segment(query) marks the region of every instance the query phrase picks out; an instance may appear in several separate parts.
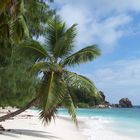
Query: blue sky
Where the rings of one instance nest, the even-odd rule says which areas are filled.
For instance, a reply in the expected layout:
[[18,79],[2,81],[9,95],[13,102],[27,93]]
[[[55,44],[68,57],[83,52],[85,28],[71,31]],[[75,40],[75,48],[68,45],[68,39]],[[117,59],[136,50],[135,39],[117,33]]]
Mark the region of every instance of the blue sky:
[[87,64],[83,64],[73,69],[72,70],[88,77],[93,80],[99,90],[102,90],[105,94],[108,100],[113,103],[117,103],[120,98],[127,97],[131,99],[134,104],[140,104],[140,0],[88,0],[77,0],[79,1],[71,0],[56,0],[53,4],[57,8],[57,12],[62,18],[69,26],[74,23],[78,23],[77,29],[78,35],[76,41],[77,49],[84,47],[91,44],[97,44],[102,51],[102,55],[93,62]]

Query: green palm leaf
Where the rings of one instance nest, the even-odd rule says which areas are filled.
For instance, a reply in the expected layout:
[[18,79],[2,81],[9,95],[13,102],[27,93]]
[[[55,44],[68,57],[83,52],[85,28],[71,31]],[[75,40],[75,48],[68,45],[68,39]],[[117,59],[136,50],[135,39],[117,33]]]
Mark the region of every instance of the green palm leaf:
[[42,110],[40,114],[40,118],[44,119],[43,120],[43,122],[48,122],[46,123],[50,122],[51,119],[55,116],[56,110],[57,107],[59,103],[61,103],[64,98],[64,97],[66,94],[66,87],[64,83],[61,79],[60,75],[54,73],[54,72],[50,72],[45,74],[47,75],[45,76],[43,81],[41,85],[40,92],[39,91],[40,95],[40,107]]
[[58,72],[62,73],[62,69],[60,65],[56,64],[53,64],[48,62],[40,61],[42,62],[38,62],[33,65],[30,70],[31,74],[35,74],[39,72],[46,72],[44,73],[51,71],[56,71],[58,74]]
[[52,54],[54,54],[54,49],[56,44],[58,40],[58,39],[62,37],[64,32],[65,32],[65,23],[62,23],[59,17],[60,16],[55,16],[54,18],[49,20],[48,23],[47,29],[46,30],[45,39],[45,43],[46,43],[48,47],[48,51]]
[[68,55],[73,51],[73,46],[74,48],[73,44],[75,40],[76,32],[76,28],[77,24],[72,25],[66,32],[64,32],[63,36],[59,38],[55,45],[54,50],[54,55],[56,58],[61,57],[59,58],[64,57]]
[[25,55],[25,57],[32,57],[36,59],[37,60],[43,59],[44,57],[44,59],[48,58],[49,60],[49,56],[46,50],[42,47],[40,43],[36,41],[29,39],[27,39],[21,43],[19,49],[18,47],[19,52],[23,55]]
[[31,67],[30,72],[32,75],[35,74],[39,73],[37,72],[50,71],[50,67],[52,67],[52,65],[50,63],[46,62],[38,62],[36,63]]
[[95,95],[96,93],[97,95],[97,89],[92,81],[85,77],[86,76],[79,75],[75,73],[71,72],[65,70],[64,73],[64,79],[66,82],[69,88],[70,87],[78,89],[81,89],[79,90],[89,92]]
[[64,66],[62,67],[67,66],[73,66],[73,65],[82,63],[93,60],[94,59],[101,54],[100,51],[99,47],[98,49],[96,45],[91,45],[93,46],[89,46],[84,48],[68,57],[62,61],[60,63]]
[[74,103],[71,96],[69,95],[71,94],[67,94],[62,103],[62,105],[64,105],[68,110],[69,115],[70,114],[72,119],[76,124],[77,125],[78,125],[76,115],[76,109],[74,105]]

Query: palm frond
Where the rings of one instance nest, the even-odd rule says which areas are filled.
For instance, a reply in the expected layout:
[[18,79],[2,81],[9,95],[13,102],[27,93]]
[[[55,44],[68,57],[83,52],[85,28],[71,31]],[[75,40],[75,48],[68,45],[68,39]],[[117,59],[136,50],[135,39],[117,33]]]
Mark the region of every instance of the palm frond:
[[40,115],[40,118],[44,120],[42,121],[45,122],[49,123],[51,119],[55,116],[56,109],[59,103],[61,103],[66,93],[66,87],[60,76],[60,75],[57,74],[53,72],[50,72],[46,73],[46,74],[42,83],[41,86],[39,93],[40,95],[40,107],[42,111]]
[[53,56],[54,52],[55,45],[58,40],[58,39],[62,37],[64,32],[65,32],[65,23],[62,23],[59,16],[55,16],[54,18],[50,19],[49,19],[46,31],[45,38],[45,43],[47,44],[48,48],[48,49]]
[[76,88],[76,89],[80,89],[81,91],[85,91],[90,93],[94,95],[97,94],[97,89],[92,81],[87,78],[87,77],[81,75],[75,74],[77,73],[70,72],[65,70],[64,73],[64,79],[69,87]]
[[46,62],[38,62],[34,64],[30,69],[30,71],[31,75],[36,74],[40,72],[47,71],[45,72],[50,71],[50,67],[52,67],[52,65],[50,63]]
[[[1,23],[0,24],[3,22],[4,24],[4,21],[6,26],[7,24],[9,28],[8,28],[7,32],[4,33],[10,32],[9,33],[10,39],[12,39],[15,44],[19,43],[24,37],[29,37],[29,33],[27,25],[25,21],[24,13],[25,9],[24,8],[24,4],[23,0],[13,1],[6,0],[4,1],[2,0],[2,5],[0,1],[0,7],[2,7],[2,11],[4,12],[0,13],[0,17],[1,15],[2,17],[3,18]],[[8,20],[5,22],[5,16]]]
[[68,109],[68,113],[69,113],[72,119],[75,123],[77,126],[78,124],[76,116],[76,108],[75,107],[71,96],[70,93],[66,95],[62,103],[62,105],[63,105]]
[[21,52],[21,55],[25,55],[25,57],[29,57],[30,59],[30,57],[37,60],[44,59],[42,58],[47,59],[48,58],[49,60],[49,56],[47,52],[42,46],[39,42],[29,39],[26,39],[26,40],[21,43],[20,42],[20,47],[18,49],[20,54]]
[[95,45],[91,45],[93,46],[89,46],[82,49],[68,57],[62,61],[60,63],[64,66],[62,67],[67,66],[73,66],[73,65],[82,63],[90,61],[94,59],[101,54],[100,51],[100,49]]
[[73,44],[75,40],[76,32],[76,28],[77,24],[73,24],[67,31],[66,29],[66,33],[65,31],[62,37],[58,37],[58,40],[55,45],[54,50],[54,55],[56,58],[61,57],[59,58],[64,57],[65,57],[69,55],[73,50],[74,45]]
[[31,67],[30,72],[32,74],[37,74],[39,72],[45,72],[45,73],[50,71],[54,71],[58,73],[58,72],[61,73],[62,73],[62,67],[61,69],[60,65],[57,64],[53,64],[48,62],[40,61],[41,62],[37,62]]

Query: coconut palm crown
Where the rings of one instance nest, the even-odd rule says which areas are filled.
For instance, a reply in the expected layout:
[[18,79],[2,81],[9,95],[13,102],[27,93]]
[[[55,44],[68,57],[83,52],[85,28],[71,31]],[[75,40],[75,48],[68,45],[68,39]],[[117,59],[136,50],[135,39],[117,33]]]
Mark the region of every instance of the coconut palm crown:
[[74,24],[69,28],[67,30],[66,24],[62,22],[58,16],[55,16],[55,17],[49,20],[47,25],[45,37],[45,44],[43,48],[39,43],[35,41],[29,42],[31,41],[26,41],[26,43],[21,45],[24,49],[24,51],[32,53],[36,56],[38,56],[34,65],[32,66],[31,71],[32,74],[36,73],[37,74],[41,72],[43,75],[39,90],[37,95],[39,100],[39,107],[41,110],[40,116],[43,121],[48,122],[50,122],[53,117],[54,119],[57,109],[57,107],[61,105],[67,108],[69,113],[72,117],[72,118],[76,123],[76,114],[75,107],[71,94],[71,88],[76,88],[94,94],[98,93],[96,92],[96,88],[94,85],[92,81],[91,81],[87,78],[81,75],[75,73],[68,70],[68,67],[72,67],[76,65],[90,61],[91,61],[100,55],[100,51],[98,47],[95,45],[91,45],[84,48],[76,52],[74,52],[75,47],[74,44],[75,39],[76,35],[76,24]]

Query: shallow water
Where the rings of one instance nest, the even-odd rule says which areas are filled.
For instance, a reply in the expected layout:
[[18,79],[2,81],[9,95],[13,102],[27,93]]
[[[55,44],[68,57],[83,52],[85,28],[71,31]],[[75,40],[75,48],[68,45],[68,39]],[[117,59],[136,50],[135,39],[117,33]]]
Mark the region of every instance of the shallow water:
[[[77,111],[77,115],[80,117],[84,117],[86,118],[85,121],[88,126],[88,129],[84,130],[89,136],[90,134],[90,140],[98,139],[103,140],[109,139],[111,140],[113,136],[120,136],[117,138],[116,138],[117,140],[121,139],[121,137],[124,137],[124,139],[135,140],[140,140],[140,108],[136,107],[137,108],[120,108],[102,109],[78,109]],[[59,109],[58,114],[63,115],[68,115],[67,110],[65,109]],[[100,138],[95,137],[95,135],[98,134],[98,133],[102,131],[102,138],[100,135]],[[108,132],[112,132],[113,133],[108,133]],[[103,139],[103,135],[105,136]],[[113,139],[115,139],[114,137]],[[108,136],[109,135],[111,136]]]

